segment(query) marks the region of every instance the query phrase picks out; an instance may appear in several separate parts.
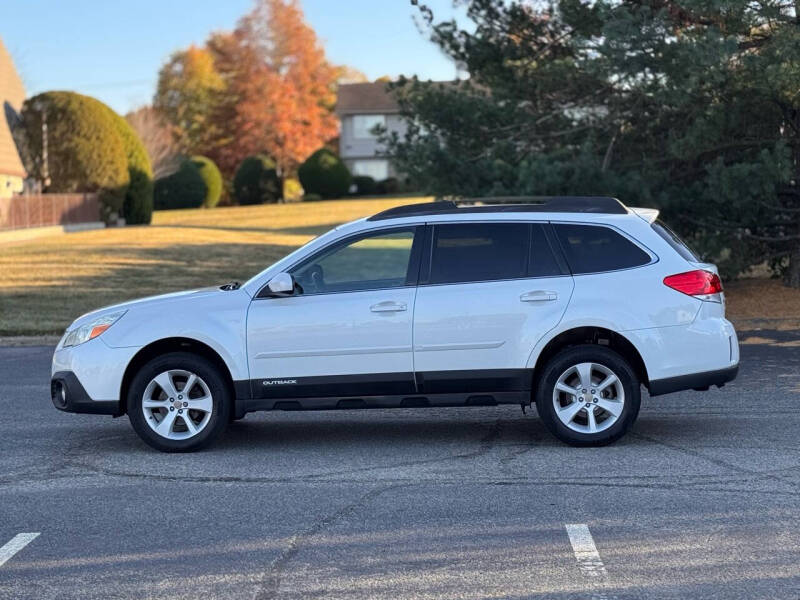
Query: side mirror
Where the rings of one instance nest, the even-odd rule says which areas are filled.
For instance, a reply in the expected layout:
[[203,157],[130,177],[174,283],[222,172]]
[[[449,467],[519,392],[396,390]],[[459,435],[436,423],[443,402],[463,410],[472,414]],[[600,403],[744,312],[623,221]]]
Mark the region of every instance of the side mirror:
[[271,294],[277,296],[289,296],[293,295],[295,288],[295,282],[293,276],[285,271],[275,276],[269,281],[267,286]]

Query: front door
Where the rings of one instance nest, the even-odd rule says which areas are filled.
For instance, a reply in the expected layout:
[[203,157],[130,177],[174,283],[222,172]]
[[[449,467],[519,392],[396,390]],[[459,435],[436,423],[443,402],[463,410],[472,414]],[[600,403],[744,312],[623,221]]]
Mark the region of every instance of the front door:
[[573,289],[573,280],[554,252],[543,225],[527,223],[463,223],[437,224],[433,226],[429,262],[423,264],[417,296],[414,323],[414,360],[419,394],[446,393],[517,392],[529,390],[532,377],[526,363],[536,343],[559,322],[565,311]]
[[334,243],[300,262],[289,271],[298,283],[298,293],[289,297],[270,297],[266,291],[250,304],[247,325],[247,345],[253,398],[265,399],[347,397],[414,393],[412,338],[412,324],[418,269],[419,241],[416,226],[367,232]]

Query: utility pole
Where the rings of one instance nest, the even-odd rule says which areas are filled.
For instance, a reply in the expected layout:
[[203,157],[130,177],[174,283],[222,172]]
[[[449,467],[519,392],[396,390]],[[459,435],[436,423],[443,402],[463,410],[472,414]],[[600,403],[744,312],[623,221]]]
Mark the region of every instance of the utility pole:
[[48,144],[47,105],[42,102],[38,102],[33,106],[40,112],[41,118],[42,142],[42,164],[41,181],[42,191],[43,191],[50,186],[51,182],[49,171]]
[[45,189],[49,187],[51,183],[49,172],[48,147],[48,136],[47,113],[46,105],[42,109],[42,148],[43,170],[42,174],[43,176],[43,184]]

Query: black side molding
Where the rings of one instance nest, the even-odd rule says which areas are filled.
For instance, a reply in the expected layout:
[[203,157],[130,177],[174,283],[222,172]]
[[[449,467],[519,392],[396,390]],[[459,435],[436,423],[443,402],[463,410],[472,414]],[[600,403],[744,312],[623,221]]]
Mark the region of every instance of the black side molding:
[[51,400],[56,409],[66,412],[89,414],[102,414],[116,416],[121,416],[120,402],[116,400],[106,401],[96,401],[91,399],[74,373],[70,371],[62,371],[54,374],[51,379]]
[[686,390],[706,390],[712,385],[720,387],[735,379],[738,373],[739,365],[725,369],[650,381],[649,388],[649,392],[650,396],[656,396]]
[[236,402],[236,419],[249,412],[274,410],[289,411],[308,411],[354,409],[379,409],[402,408],[445,407],[494,406],[504,404],[524,405],[531,403],[530,391],[499,392],[474,394],[470,393],[446,393],[408,396],[402,395],[388,395],[345,397],[326,396],[322,397],[309,397],[294,399],[252,398],[250,399],[238,398]]

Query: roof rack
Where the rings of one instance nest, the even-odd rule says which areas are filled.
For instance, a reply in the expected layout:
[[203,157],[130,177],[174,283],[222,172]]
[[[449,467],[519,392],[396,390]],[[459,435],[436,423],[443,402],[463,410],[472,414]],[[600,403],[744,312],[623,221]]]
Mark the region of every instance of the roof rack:
[[408,205],[395,207],[368,217],[369,222],[403,217],[443,214],[459,212],[551,212],[613,214],[627,214],[627,208],[617,199],[612,197],[590,196],[506,196],[502,197],[481,197],[460,199],[456,202],[449,200]]

